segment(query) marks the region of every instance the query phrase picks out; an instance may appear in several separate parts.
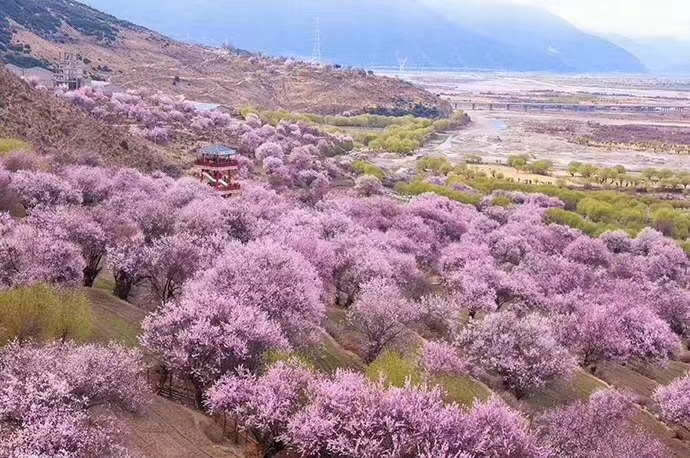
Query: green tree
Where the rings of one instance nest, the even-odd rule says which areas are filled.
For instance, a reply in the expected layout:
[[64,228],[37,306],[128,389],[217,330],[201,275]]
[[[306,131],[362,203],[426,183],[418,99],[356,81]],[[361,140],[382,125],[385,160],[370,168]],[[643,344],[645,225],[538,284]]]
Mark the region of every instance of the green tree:
[[680,185],[682,185],[684,189],[688,189],[687,188],[690,184],[690,173],[686,172],[682,172],[677,174],[678,181]]
[[464,159],[467,164],[482,164],[483,160],[481,156],[476,154],[467,154]]
[[523,170],[527,165],[529,161],[529,156],[525,154],[520,155],[508,155],[507,162],[508,166],[512,167],[518,170]]
[[545,219],[547,223],[553,223],[568,226],[572,228],[580,230],[589,235],[592,236],[604,231],[604,229],[598,225],[585,219],[580,215],[576,213],[559,209],[550,209],[545,214]]
[[645,168],[641,173],[642,177],[647,181],[653,183],[657,183],[660,179],[660,171],[654,168]]
[[528,166],[529,172],[540,175],[549,175],[553,166],[552,161],[548,160],[540,160],[530,163]]
[[688,237],[690,230],[690,218],[684,211],[675,209],[670,206],[664,206],[654,210],[651,216],[652,226],[657,230],[667,236],[678,239],[685,239]]
[[637,184],[640,180],[635,177],[626,173],[618,173],[614,180],[615,185],[620,188],[625,186],[625,187]]
[[591,164],[583,164],[581,168],[580,169],[580,174],[585,178],[590,178],[596,173],[597,169],[598,168]]
[[625,227],[633,228],[639,230],[648,224],[647,212],[648,213],[647,207],[643,204],[626,207],[617,209],[614,218],[617,223]]
[[593,175],[593,179],[594,177],[598,183],[603,184],[607,183],[615,180],[617,176],[617,172],[615,170],[607,168],[597,168]]
[[447,175],[453,171],[454,167],[452,163],[446,158],[442,157],[425,157],[418,160],[416,165],[418,170],[423,171],[430,171],[436,173],[434,174]]
[[585,198],[580,201],[577,206],[577,212],[596,222],[612,221],[615,210],[613,206],[605,202],[603,202],[593,198]]
[[673,177],[674,173],[670,170],[668,169],[662,169],[658,171],[658,176],[660,180],[667,180]]
[[583,164],[580,162],[576,161],[572,161],[568,166],[567,172],[573,177],[577,176],[576,175],[581,173],[581,171]]

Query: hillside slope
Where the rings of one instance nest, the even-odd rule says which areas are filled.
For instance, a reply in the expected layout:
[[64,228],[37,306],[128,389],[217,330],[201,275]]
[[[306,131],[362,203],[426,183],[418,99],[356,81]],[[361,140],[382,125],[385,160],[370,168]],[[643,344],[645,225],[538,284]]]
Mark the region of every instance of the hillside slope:
[[[0,41],[6,49],[0,51],[5,60],[50,65],[66,52],[79,55],[93,69],[92,73],[128,88],[145,86],[159,89],[197,101],[219,103],[235,107],[250,106],[265,109],[282,109],[330,114],[383,110],[397,108],[431,116],[448,115],[452,108],[438,97],[401,80],[375,76],[362,71],[350,71],[303,64],[181,43],[151,31],[98,12],[84,5],[66,0],[13,0],[0,6]],[[161,12],[167,9],[161,5]]]
[[[126,423],[127,446],[133,457],[142,458],[168,457],[172,458],[205,457],[212,458],[244,456],[242,448],[223,438],[222,429],[209,417],[199,412],[158,396],[154,396],[144,415],[135,417],[121,416]],[[146,315],[144,311],[128,303],[121,301],[108,292],[101,289],[85,288],[83,291],[89,299],[95,317],[94,328],[94,341],[106,343],[116,341],[127,346],[136,346],[141,323]]]
[[86,112],[61,101],[52,94],[46,91],[32,90],[28,84],[3,69],[0,69],[0,138],[18,138],[26,141],[40,152],[54,156],[59,160],[69,162],[84,154],[96,154],[106,165],[129,166],[149,170],[164,168],[167,163],[162,154],[156,150],[147,142],[129,135],[126,129],[103,124],[88,116]]
[[544,10],[502,3],[471,0],[308,0],[297,2],[287,2],[280,0],[235,0],[231,4],[212,0],[195,1],[193,9],[185,0],[140,0],[134,4],[126,0],[89,0],[90,4],[176,37],[182,37],[203,43],[220,44],[228,40],[241,48],[281,55],[312,57],[316,19],[320,20],[321,46],[323,56],[330,61],[346,65],[374,67],[395,66],[405,62],[408,68],[471,68],[517,71],[587,72],[643,72],[644,67],[635,56],[608,41],[583,32],[564,20]]

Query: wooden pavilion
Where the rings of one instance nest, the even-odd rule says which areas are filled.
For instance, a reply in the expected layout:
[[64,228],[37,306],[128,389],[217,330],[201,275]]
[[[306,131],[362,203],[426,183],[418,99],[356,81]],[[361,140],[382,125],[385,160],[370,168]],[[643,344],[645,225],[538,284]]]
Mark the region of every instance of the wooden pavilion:
[[201,169],[200,174],[201,180],[205,182],[223,196],[229,196],[239,191],[240,187],[239,183],[233,182],[234,174],[238,168],[238,163],[235,157],[239,154],[236,150],[223,145],[208,145],[200,149],[196,160],[195,165]]

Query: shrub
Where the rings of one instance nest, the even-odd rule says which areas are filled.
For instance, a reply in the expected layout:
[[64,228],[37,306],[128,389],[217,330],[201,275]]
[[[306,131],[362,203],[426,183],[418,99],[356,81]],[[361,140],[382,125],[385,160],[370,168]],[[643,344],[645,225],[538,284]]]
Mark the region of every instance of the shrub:
[[372,164],[362,161],[354,161],[351,166],[354,171],[361,175],[370,175],[375,177],[381,180],[386,176],[383,170]]
[[416,165],[418,170],[425,171],[430,171],[438,175],[447,175],[453,171],[454,167],[452,163],[447,159],[442,157],[425,157],[418,160]]
[[0,157],[1,157],[10,152],[17,151],[24,151],[29,149],[31,147],[25,142],[17,139],[9,138],[0,138]]
[[466,164],[482,164],[483,160],[481,156],[480,155],[472,154],[468,154],[470,155],[466,155],[464,159]]
[[402,194],[411,195],[419,195],[427,193],[434,193],[448,198],[455,201],[466,204],[477,206],[480,204],[480,197],[476,196],[471,196],[465,193],[437,185],[420,181],[416,181],[412,183],[401,183],[396,186],[396,190]]
[[83,293],[75,290],[59,290],[54,287],[42,284],[0,291],[0,344],[6,344],[10,341],[16,339],[21,342],[29,340],[40,341],[51,341],[69,338],[80,341],[84,341],[90,336],[93,317],[88,300]]
[[385,352],[369,365],[366,371],[367,378],[373,382],[383,381],[387,386],[404,387],[408,381],[414,386],[420,386],[423,382],[422,373],[413,359],[405,357],[393,352]]
[[389,126],[382,132],[367,142],[369,147],[378,151],[388,151],[407,155],[420,147],[437,133],[445,130],[456,125],[456,122],[445,122],[448,120],[432,121],[427,119],[411,118],[407,118],[406,122]]

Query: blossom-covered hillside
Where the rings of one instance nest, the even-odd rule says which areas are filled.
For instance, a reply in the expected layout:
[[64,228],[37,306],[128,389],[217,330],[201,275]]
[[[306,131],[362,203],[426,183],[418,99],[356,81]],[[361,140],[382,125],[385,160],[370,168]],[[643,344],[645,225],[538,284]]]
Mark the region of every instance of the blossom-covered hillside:
[[[573,378],[605,378],[614,367],[677,367],[690,326],[687,257],[673,241],[650,229],[633,238],[616,231],[594,239],[573,229],[544,223],[544,212],[564,205],[553,197],[496,191],[472,207],[430,193],[408,200],[379,195],[383,187],[337,188],[330,183],[351,173],[346,162],[324,159],[318,150],[297,146],[286,152],[268,142],[245,154],[243,192],[234,199],[223,199],[194,179],[80,165],[58,166],[43,171],[13,158],[0,173],[0,184],[5,193],[3,212],[22,207],[27,216],[14,219],[4,212],[0,224],[0,294],[43,282],[66,288],[91,285],[105,275],[112,279],[113,293],[149,309],[139,344],[157,356],[167,373],[190,384],[199,409],[230,413],[271,454],[287,449],[304,456],[539,456],[596,456],[629,457],[632,449],[652,458],[686,453],[683,381],[679,381],[646,398],[611,389],[563,403],[542,403],[543,394],[563,389]],[[75,453],[79,446],[95,451],[115,449],[121,440],[107,429],[78,430],[93,441],[78,441],[73,429],[63,428],[59,444],[24,438],[36,434],[28,408],[0,412],[0,432],[11,453]],[[13,399],[20,394],[30,406],[44,402],[22,384],[38,382],[43,375],[17,365],[28,348],[20,343],[5,349],[0,374],[6,381],[20,371],[27,380],[4,394]],[[324,372],[318,355],[324,343],[334,340],[370,367],[368,378],[351,365]],[[43,408],[61,410],[66,401],[55,393]],[[95,415],[76,406],[69,415]],[[35,346],[36,355],[56,350]],[[400,383],[393,380],[401,369],[406,375]],[[676,427],[679,436],[659,432]],[[478,387],[492,395],[478,397]],[[305,186],[305,175],[316,177]],[[640,414],[652,420],[639,423]]]

